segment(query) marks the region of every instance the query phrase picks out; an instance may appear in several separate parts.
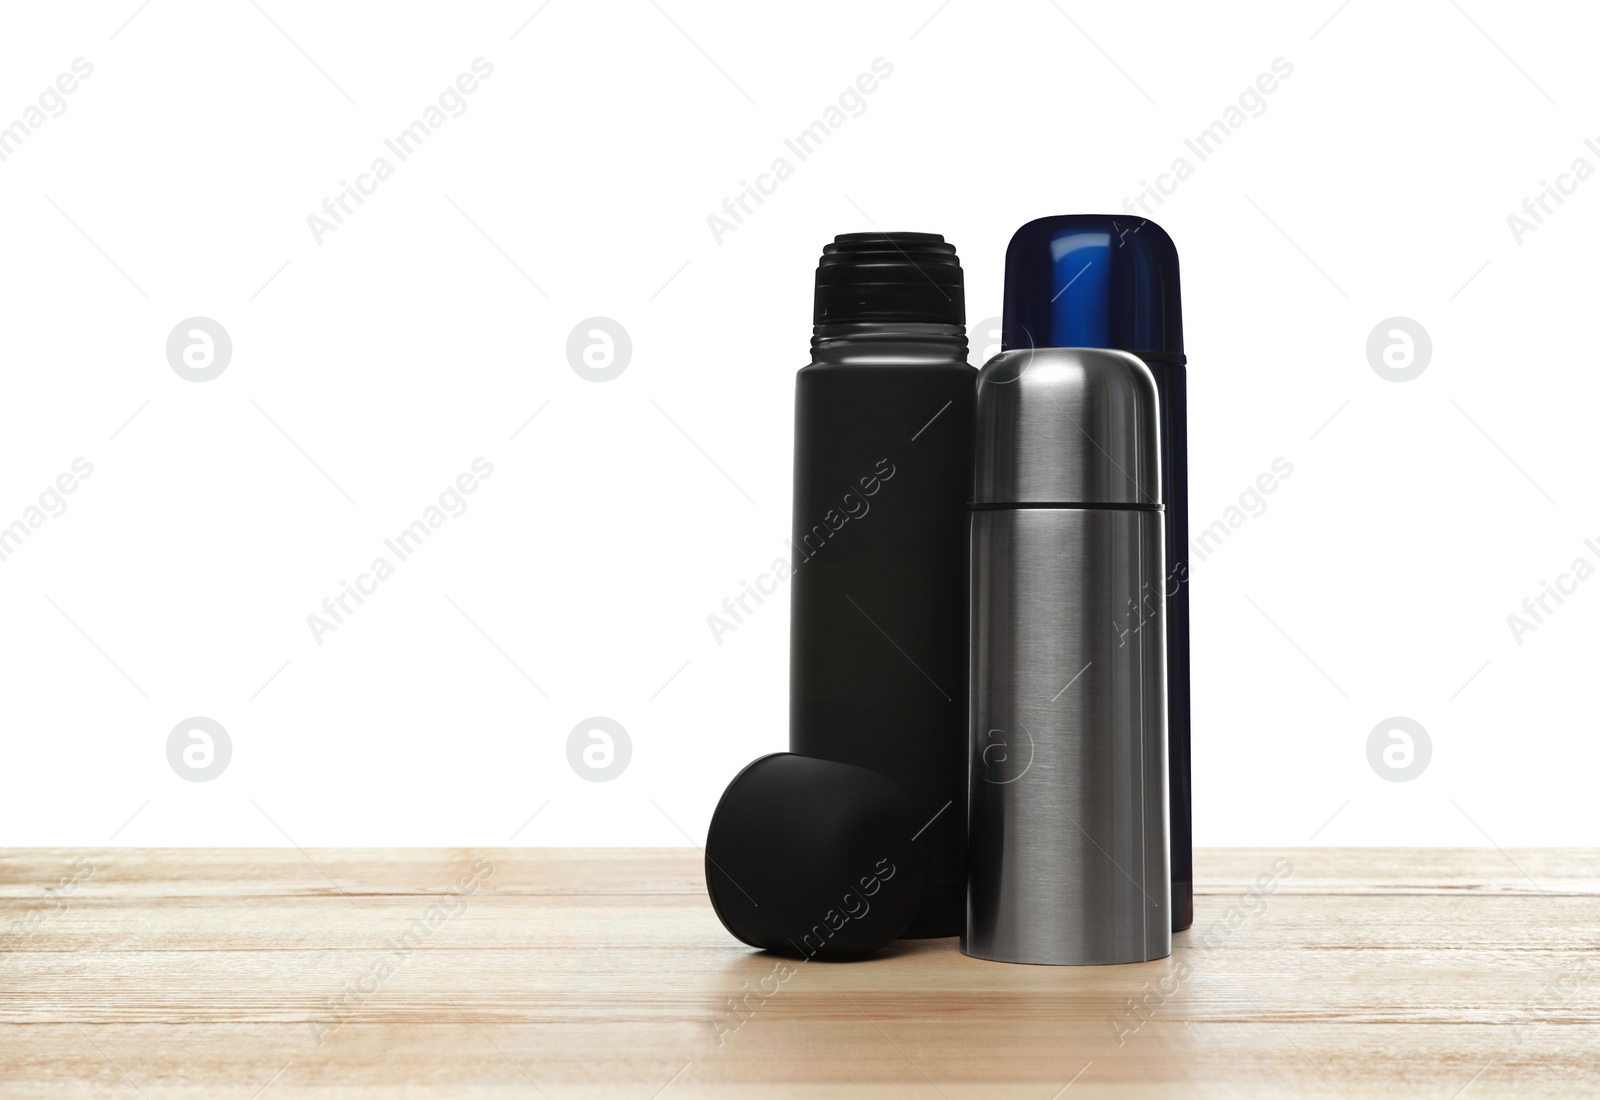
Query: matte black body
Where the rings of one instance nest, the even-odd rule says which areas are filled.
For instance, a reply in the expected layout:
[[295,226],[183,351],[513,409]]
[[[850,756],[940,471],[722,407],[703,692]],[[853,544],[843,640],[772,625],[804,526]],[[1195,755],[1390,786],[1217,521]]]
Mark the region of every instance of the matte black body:
[[976,371],[965,362],[965,337],[945,336],[864,341],[857,356],[836,346],[798,374],[796,396],[791,657],[790,749],[796,753],[865,766],[899,781],[925,823],[932,853],[927,900],[906,936],[959,936],[964,922],[964,838],[966,769],[968,540],[966,535]]

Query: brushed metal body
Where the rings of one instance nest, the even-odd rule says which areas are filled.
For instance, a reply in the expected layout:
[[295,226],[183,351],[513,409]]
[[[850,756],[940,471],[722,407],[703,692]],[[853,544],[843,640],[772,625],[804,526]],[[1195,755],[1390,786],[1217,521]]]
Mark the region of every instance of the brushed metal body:
[[1171,950],[1167,767],[1163,534],[1153,378],[1140,360],[1120,352],[1083,349],[1040,349],[1002,353],[983,369],[978,394],[977,502],[971,521],[972,584],[971,707],[969,773],[967,954],[996,961],[1059,964],[1129,963],[1165,957]]

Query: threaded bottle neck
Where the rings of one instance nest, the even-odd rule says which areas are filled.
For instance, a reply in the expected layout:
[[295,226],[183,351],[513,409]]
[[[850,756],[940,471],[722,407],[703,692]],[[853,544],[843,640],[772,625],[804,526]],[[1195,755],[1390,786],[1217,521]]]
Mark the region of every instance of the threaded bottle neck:
[[811,343],[813,363],[850,364],[914,364],[925,362],[965,361],[968,353],[967,335],[964,325],[920,322],[884,321],[855,321],[814,325]]
[[936,233],[844,233],[824,247],[815,276],[814,324],[823,325],[862,322],[962,325],[965,321],[963,272],[955,248]]

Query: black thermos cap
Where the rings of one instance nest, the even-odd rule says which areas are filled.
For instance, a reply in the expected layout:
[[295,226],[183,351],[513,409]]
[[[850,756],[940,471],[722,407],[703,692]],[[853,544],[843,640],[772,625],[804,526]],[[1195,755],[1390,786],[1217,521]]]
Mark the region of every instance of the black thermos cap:
[[924,896],[930,861],[928,842],[904,789],[884,775],[862,767],[787,753],[776,753],[755,760],[730,783],[714,813],[707,836],[705,871],[709,894],[718,917],[734,936],[749,945],[802,958],[845,959],[872,953],[897,938],[915,916]]

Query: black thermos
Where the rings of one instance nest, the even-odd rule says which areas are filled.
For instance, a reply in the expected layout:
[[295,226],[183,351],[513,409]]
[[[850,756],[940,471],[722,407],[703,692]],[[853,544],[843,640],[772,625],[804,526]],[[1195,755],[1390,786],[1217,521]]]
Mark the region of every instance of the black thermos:
[[905,937],[958,936],[964,924],[964,844],[968,683],[968,518],[976,371],[967,362],[962,270],[954,248],[935,233],[853,233],[825,246],[816,275],[812,362],[798,372],[796,392],[791,641],[790,750],[798,754],[867,767],[896,780],[911,800],[932,854],[927,893]]

